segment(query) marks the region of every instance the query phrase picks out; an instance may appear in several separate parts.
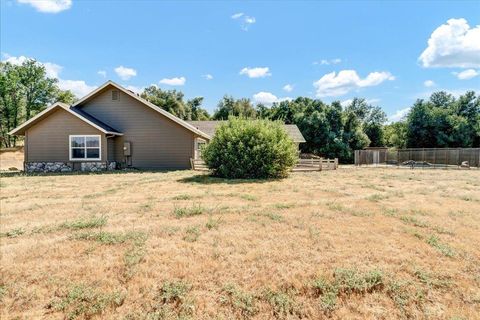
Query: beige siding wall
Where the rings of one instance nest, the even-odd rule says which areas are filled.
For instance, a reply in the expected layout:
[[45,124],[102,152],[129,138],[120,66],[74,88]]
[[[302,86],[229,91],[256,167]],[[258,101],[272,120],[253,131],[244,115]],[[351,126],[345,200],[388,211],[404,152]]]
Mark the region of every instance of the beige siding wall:
[[79,119],[65,110],[58,109],[45,118],[41,121],[29,128],[26,132],[25,162],[48,161],[52,162],[56,161],[69,162],[69,135],[101,135],[101,161],[105,161],[107,153],[107,141],[104,134],[90,125]]
[[115,148],[116,142],[115,137],[114,137],[106,139],[108,144],[107,153],[107,157],[108,161],[116,161],[115,152]]
[[193,156],[195,135],[190,131],[119,90],[120,97],[119,101],[112,101],[111,86],[82,106],[83,110],[123,133],[125,135],[114,138],[115,142],[115,160],[123,163],[123,144],[125,140],[131,143],[131,162],[132,166],[140,168],[165,169],[182,169],[190,167],[190,160]]

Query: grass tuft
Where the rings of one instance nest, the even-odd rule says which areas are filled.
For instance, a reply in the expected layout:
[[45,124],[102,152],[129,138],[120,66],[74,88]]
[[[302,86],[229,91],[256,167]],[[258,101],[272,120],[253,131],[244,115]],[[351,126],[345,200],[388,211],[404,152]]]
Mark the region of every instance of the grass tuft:
[[455,251],[450,247],[446,244],[442,243],[436,235],[432,235],[426,239],[426,242],[431,246],[437,249],[439,252],[448,257],[454,257],[455,255]]
[[3,233],[0,233],[0,238],[3,237],[14,238],[24,234],[26,232],[25,229],[21,228],[16,228],[14,229],[13,229]]
[[107,222],[107,218],[105,216],[95,217],[97,216],[94,216],[86,218],[81,218],[77,220],[71,221],[67,221],[59,225],[59,228],[66,229],[75,230],[93,228],[99,228],[105,226]]
[[119,244],[124,243],[130,240],[137,241],[141,241],[147,238],[145,232],[132,231],[121,233],[116,233],[104,231],[96,232],[89,231],[87,232],[78,233],[73,236],[73,239],[80,240],[86,240],[99,242],[99,243],[108,245]]
[[48,307],[49,307],[56,311],[60,311],[64,313],[66,319],[89,319],[95,316],[99,316],[108,308],[115,308],[122,305],[126,296],[118,292],[104,293],[83,284],[74,286],[60,297],[53,300]]
[[222,218],[214,219],[211,215],[205,225],[208,230],[216,229],[216,230],[218,229]]
[[185,232],[185,234],[183,238],[185,241],[192,242],[196,242],[200,236],[200,229],[198,226],[194,226],[192,227],[188,227]]
[[405,223],[413,225],[417,227],[425,228],[430,226],[426,222],[416,219],[415,217],[407,216],[403,215],[405,216],[401,216],[400,219],[401,220]]
[[265,300],[269,303],[273,310],[273,313],[276,319],[282,319],[287,318],[292,315],[298,315],[299,311],[297,306],[293,298],[286,293],[282,292],[278,292],[268,289],[264,293]]
[[194,205],[190,207],[175,207],[173,211],[174,216],[177,218],[189,217],[194,216],[200,215],[206,212],[207,210],[203,207],[200,205]]
[[256,298],[254,294],[244,291],[239,288],[233,284],[227,284],[222,290],[227,294],[221,297],[221,303],[230,305],[234,310],[240,313],[243,317],[250,317],[254,315],[258,312],[258,308],[256,306]]

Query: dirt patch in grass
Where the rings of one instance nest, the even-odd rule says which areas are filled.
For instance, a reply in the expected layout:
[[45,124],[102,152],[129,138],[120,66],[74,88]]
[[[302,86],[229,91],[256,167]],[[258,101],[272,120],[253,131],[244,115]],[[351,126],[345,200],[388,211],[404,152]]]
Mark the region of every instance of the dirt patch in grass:
[[96,175],[15,176],[2,178],[1,213],[0,315],[2,319],[27,318],[185,319],[240,318],[263,319],[339,319],[352,318],[389,319],[476,319],[480,305],[480,205],[480,171],[368,169],[340,169],[336,171],[297,173],[284,180],[233,181],[205,176],[197,172],[183,171],[162,173],[148,172]]

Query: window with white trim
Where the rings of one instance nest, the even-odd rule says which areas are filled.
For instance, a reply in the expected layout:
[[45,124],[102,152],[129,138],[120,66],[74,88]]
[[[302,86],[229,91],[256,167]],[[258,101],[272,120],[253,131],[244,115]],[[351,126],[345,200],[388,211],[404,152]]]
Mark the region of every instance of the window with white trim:
[[101,150],[101,139],[100,135],[70,135],[70,160],[100,160]]

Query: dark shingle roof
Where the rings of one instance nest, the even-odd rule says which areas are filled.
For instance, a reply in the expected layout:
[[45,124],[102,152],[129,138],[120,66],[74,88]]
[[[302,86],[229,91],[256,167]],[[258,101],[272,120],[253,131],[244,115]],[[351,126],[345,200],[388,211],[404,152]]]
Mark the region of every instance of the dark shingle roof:
[[[212,137],[213,136],[218,125],[226,121],[186,121],[195,127],[199,130],[203,132]],[[285,124],[284,127],[287,132],[294,142],[299,143],[307,142],[306,141],[298,128],[295,124]]]
[[121,132],[113,128],[105,123],[101,121],[84,111],[80,109],[75,107],[71,107],[70,110],[74,112],[98,126],[102,128],[106,131],[110,133],[121,133]]

